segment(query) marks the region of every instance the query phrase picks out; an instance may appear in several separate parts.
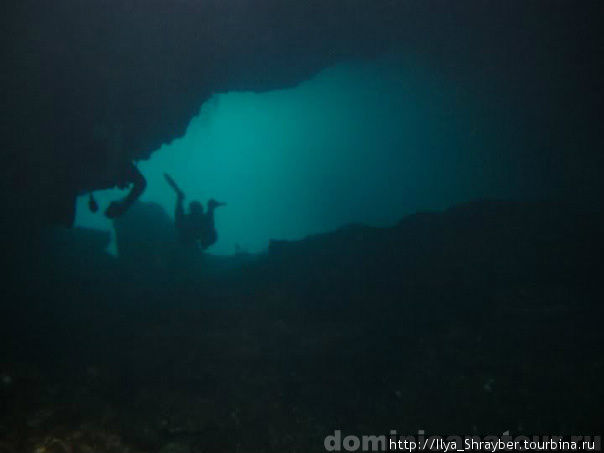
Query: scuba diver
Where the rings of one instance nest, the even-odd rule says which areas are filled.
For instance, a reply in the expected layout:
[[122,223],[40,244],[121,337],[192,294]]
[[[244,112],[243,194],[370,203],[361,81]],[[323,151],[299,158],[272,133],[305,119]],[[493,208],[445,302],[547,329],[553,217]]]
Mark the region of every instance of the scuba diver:
[[175,223],[180,241],[185,244],[192,244],[198,241],[203,250],[214,244],[217,240],[217,234],[214,221],[214,209],[227,203],[218,202],[213,199],[209,199],[207,211],[205,213],[202,204],[198,201],[192,201],[189,205],[189,213],[185,214],[183,206],[184,194],[174,181],[168,174],[164,173],[166,180],[176,193],[177,197],[175,212]]
[[90,135],[79,153],[69,160],[62,182],[62,191],[65,201],[53,208],[53,221],[68,227],[72,226],[75,220],[76,202],[77,196],[89,194],[88,207],[91,212],[95,213],[99,210],[99,206],[93,195],[94,191],[114,188],[125,189],[131,186],[127,195],[121,199],[112,201],[104,212],[105,216],[113,220],[123,215],[145,190],[147,182],[134,163],[128,156],[123,145],[123,135],[120,127],[114,124],[104,125],[100,124]]
[[[130,206],[137,200],[144,191],[146,187],[146,180],[140,172],[132,162],[124,162],[110,177],[98,178],[96,189],[108,189],[116,186],[121,189],[125,189],[128,185],[132,184],[130,191],[123,199],[111,202],[105,211],[106,217],[113,219],[117,218],[127,211]],[[90,191],[88,204],[90,211],[94,213],[98,210],[98,204]]]
[[109,218],[113,219],[122,215],[140,196],[144,191],[146,187],[146,180],[137,168],[132,162],[126,162],[122,171],[120,180],[116,184],[118,188],[123,189],[132,183],[132,186],[127,196],[122,199],[111,202],[107,209],[105,211],[105,215]]

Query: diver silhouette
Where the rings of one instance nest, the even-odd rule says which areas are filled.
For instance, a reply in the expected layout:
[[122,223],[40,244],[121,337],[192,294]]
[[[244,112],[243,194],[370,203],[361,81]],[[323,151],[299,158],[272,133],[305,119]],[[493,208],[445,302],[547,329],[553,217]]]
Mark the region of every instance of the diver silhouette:
[[125,213],[144,191],[147,184],[145,179],[132,161],[124,161],[111,165],[104,165],[102,161],[96,165],[88,164],[84,167],[79,166],[71,173],[76,176],[66,178],[62,186],[62,193],[65,201],[53,206],[52,221],[70,228],[73,224],[75,219],[76,203],[77,196],[88,194],[88,207],[91,212],[97,213],[99,206],[93,195],[93,191],[109,189],[116,187],[124,189],[133,184],[129,192],[123,199],[112,201],[105,211],[105,216],[111,219],[115,219]]
[[106,217],[114,219],[124,214],[141,195],[148,184],[130,157],[125,145],[127,142],[122,125],[118,122],[98,118],[85,143],[83,142],[79,153],[70,160],[65,182],[71,193],[71,207],[68,212],[62,212],[63,219],[61,223],[71,225],[75,216],[75,206],[76,196],[89,194],[88,207],[92,213],[99,211],[99,206],[93,195],[94,191],[114,188],[125,189],[132,186],[125,197],[111,202],[104,212]]
[[[132,162],[127,162],[121,169],[117,176],[114,180],[107,184],[107,188],[110,188],[112,184],[121,189],[126,188],[129,184],[133,185],[126,197],[122,199],[111,202],[104,214],[109,218],[113,219],[118,217],[125,213],[128,209],[140,196],[144,191],[146,187],[146,180],[136,167]],[[91,196],[89,203],[89,208],[95,213],[96,203]]]
[[[97,174],[95,189],[109,189],[113,187],[117,187],[123,189],[132,183],[132,187],[127,195],[122,199],[111,202],[105,211],[106,218],[114,219],[125,213],[128,209],[140,196],[144,191],[146,187],[146,180],[136,167],[132,162],[125,162],[109,175],[103,174],[100,178]],[[89,210],[95,214],[98,210],[98,204],[94,198],[92,190],[90,190],[88,204]]]
[[218,238],[214,220],[214,212],[215,208],[226,205],[226,203],[218,202],[213,199],[208,200],[208,207],[205,213],[202,204],[198,201],[192,201],[189,205],[189,214],[184,213],[183,203],[185,196],[182,190],[178,187],[173,179],[168,174],[164,173],[165,178],[168,183],[174,190],[177,196],[175,211],[175,224],[180,241],[186,244],[193,244],[198,241],[201,248],[205,250],[216,242]]

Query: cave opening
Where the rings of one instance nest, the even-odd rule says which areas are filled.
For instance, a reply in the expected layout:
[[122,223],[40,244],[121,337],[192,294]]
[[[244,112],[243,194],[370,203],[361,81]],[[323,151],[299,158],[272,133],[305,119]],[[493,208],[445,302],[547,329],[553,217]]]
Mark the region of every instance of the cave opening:
[[[137,163],[149,184],[140,201],[158,203],[173,218],[175,196],[164,180],[164,172],[171,174],[186,193],[188,201],[199,200],[205,205],[210,197],[229,203],[215,217],[220,240],[209,251],[216,254],[230,254],[242,249],[253,253],[265,250],[270,239],[298,239],[312,234],[330,231],[351,223],[362,223],[378,226],[392,225],[404,215],[420,210],[445,208],[455,203],[477,198],[513,196],[505,181],[506,162],[498,161],[496,166],[489,160],[505,143],[493,141],[479,102],[460,86],[403,57],[390,56],[368,61],[347,61],[324,69],[308,80],[294,87],[268,92],[235,92],[217,93],[201,106],[199,114],[191,120],[185,135],[153,153],[151,159]],[[112,223],[101,214],[107,204],[121,195],[117,189],[94,193],[102,209],[94,215],[87,210],[87,196],[78,198],[76,225],[111,231]],[[113,242],[109,251],[117,253]]]

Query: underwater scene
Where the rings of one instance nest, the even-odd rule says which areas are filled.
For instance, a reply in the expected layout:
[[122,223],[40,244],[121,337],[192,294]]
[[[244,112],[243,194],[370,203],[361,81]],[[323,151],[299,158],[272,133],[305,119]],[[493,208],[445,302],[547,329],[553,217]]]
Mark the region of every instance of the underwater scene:
[[2,266],[0,309],[0,453],[218,453],[426,451],[600,451],[604,412],[604,213],[603,209],[604,4],[600,1],[531,0],[58,0],[50,2],[23,0],[2,6],[1,230]]

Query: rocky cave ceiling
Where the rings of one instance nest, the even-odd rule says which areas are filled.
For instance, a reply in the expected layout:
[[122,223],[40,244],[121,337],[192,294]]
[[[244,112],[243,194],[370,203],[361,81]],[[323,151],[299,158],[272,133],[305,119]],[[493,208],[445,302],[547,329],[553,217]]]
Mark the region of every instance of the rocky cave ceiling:
[[[13,210],[34,211],[40,220],[52,220],[54,211],[70,194],[95,188],[94,170],[112,159],[141,159],[182,134],[204,101],[214,92],[238,90],[269,90],[295,85],[322,68],[342,58],[363,58],[394,50],[409,53],[430,61],[439,70],[463,78],[463,74],[486,74],[493,80],[502,68],[518,67],[506,73],[506,84],[517,86],[521,79],[527,91],[545,75],[553,80],[576,78],[578,82],[595,85],[596,75],[590,66],[595,52],[601,52],[597,1],[577,11],[570,2],[428,1],[381,0],[59,0],[47,3],[25,0],[3,8],[3,110],[2,133],[4,160],[3,175],[5,201]],[[570,60],[577,62],[577,73],[560,69]],[[528,65],[537,77],[526,79]]]

